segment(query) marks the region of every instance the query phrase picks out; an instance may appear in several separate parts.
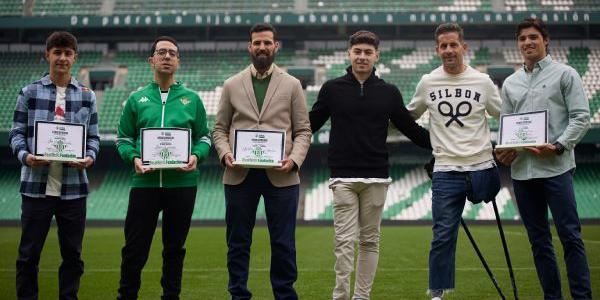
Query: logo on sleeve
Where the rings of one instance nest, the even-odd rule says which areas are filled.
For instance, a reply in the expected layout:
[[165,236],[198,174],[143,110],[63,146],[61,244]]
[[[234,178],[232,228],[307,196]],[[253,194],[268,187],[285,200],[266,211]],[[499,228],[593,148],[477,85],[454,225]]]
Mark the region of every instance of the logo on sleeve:
[[137,101],[140,103],[144,103],[149,101],[148,97],[144,96]]

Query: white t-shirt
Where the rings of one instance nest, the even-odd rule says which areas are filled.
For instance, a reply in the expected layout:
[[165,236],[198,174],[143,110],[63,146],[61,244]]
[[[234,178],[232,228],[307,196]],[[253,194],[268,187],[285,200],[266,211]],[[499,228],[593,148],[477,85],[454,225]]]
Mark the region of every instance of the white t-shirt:
[[332,185],[339,182],[350,183],[359,183],[372,184],[376,183],[387,184],[389,185],[392,181],[392,180],[391,176],[387,178],[330,178],[329,181],[329,187],[331,188]]
[[487,122],[486,113],[498,119],[501,108],[501,99],[497,88],[488,75],[467,66],[464,72],[456,75],[446,73],[441,66],[429,73],[423,76],[418,84],[413,98],[407,107],[414,119],[419,117],[427,110],[430,115],[430,137],[434,155],[436,159],[436,165],[453,166],[459,166],[474,165],[493,160],[490,130]]
[[[62,162],[52,162],[49,166],[48,181],[47,179],[46,194],[48,196],[53,196],[60,197],[62,184],[63,164]],[[66,87],[57,87],[56,91],[55,114],[54,121],[63,122],[65,121],[65,108],[66,106],[65,101],[66,91]]]
[[169,91],[168,90],[166,91],[161,91],[160,96],[161,94],[161,100],[164,104],[167,100]]

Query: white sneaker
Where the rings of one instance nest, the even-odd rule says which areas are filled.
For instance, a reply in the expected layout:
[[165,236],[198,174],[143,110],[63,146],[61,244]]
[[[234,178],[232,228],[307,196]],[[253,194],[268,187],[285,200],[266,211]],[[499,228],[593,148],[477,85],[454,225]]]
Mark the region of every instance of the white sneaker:
[[443,298],[444,293],[443,290],[432,290],[434,291],[430,291],[431,299],[432,300],[442,300]]

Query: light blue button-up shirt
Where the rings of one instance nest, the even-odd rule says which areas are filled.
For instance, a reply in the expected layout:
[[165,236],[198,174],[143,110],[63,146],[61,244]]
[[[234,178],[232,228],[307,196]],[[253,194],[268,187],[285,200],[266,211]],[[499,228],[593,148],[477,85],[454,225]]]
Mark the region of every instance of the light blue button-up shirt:
[[572,67],[553,61],[550,55],[536,63],[532,72],[527,71],[526,66],[518,70],[504,81],[501,95],[503,100],[502,107],[502,113],[520,113],[544,110],[548,110],[548,143],[558,142],[565,147],[565,151],[562,155],[540,158],[527,151],[521,151],[511,166],[511,175],[513,179],[522,180],[553,177],[575,168],[575,159],[573,149],[590,127],[590,116],[589,105],[580,76]]

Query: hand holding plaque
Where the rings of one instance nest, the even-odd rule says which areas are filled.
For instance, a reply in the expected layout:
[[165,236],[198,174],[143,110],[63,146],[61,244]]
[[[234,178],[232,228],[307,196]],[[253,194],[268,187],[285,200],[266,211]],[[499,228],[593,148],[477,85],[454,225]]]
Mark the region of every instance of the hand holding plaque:
[[526,113],[506,114],[502,115],[500,119],[500,127],[498,133],[498,142],[497,149],[512,148],[520,149],[520,148],[540,146],[546,144],[548,140],[548,129],[547,110]]
[[234,153],[234,160],[233,164],[248,168],[266,168],[281,167],[284,153],[285,141],[285,132],[281,131],[246,130],[235,130]]
[[85,157],[86,129],[86,125],[82,124],[61,122],[45,121],[35,121],[34,126],[34,156],[38,159],[48,161],[71,162],[83,162]]
[[186,128],[141,128],[141,160],[143,166],[153,169],[165,169],[180,168],[184,167],[188,164],[191,150],[191,130]]

